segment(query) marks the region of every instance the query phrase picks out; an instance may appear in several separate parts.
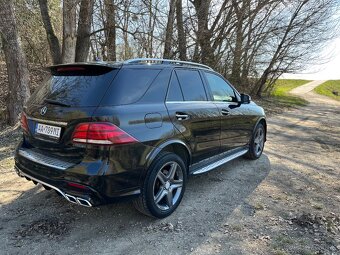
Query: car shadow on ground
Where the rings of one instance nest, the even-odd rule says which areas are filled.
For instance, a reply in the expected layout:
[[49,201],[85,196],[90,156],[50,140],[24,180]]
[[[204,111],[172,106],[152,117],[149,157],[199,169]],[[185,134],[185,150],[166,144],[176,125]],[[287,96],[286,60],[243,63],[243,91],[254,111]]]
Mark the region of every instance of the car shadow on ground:
[[[228,163],[211,172],[190,178],[182,202],[176,211],[170,217],[161,220],[155,219],[142,215],[134,209],[131,202],[123,202],[92,208],[87,208],[69,203],[52,191],[45,191],[38,185],[24,192],[14,200],[0,208],[1,216],[0,236],[3,241],[0,247],[6,253],[19,253],[23,251],[31,253],[93,253],[97,252],[115,254],[166,254],[170,249],[179,254],[187,253],[201,246],[226,224],[228,218],[236,209],[247,215],[254,214],[255,208],[247,202],[248,197],[268,175],[271,169],[269,158],[264,153],[258,161],[252,161],[241,158]],[[64,247],[60,251],[58,247]]]

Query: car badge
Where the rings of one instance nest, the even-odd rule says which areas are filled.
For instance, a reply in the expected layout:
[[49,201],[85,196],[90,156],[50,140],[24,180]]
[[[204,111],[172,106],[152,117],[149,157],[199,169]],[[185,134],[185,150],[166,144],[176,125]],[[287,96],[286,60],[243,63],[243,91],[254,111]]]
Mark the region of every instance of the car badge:
[[45,106],[40,109],[40,113],[42,116],[46,114],[47,110],[47,107]]

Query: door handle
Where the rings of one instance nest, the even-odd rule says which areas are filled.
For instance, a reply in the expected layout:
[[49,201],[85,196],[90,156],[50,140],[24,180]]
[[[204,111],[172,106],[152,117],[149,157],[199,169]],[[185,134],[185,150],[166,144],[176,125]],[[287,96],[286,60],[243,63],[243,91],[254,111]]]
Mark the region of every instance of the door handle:
[[189,119],[189,115],[184,113],[181,113],[177,112],[176,114],[176,118],[179,120],[184,120]]
[[230,115],[230,111],[226,110],[227,109],[222,109],[221,112],[222,115]]

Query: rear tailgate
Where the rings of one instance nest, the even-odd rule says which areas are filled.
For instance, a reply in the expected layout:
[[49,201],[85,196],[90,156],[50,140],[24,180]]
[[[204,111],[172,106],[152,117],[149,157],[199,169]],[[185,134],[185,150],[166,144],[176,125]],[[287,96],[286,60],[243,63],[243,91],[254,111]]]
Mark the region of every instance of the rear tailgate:
[[81,158],[84,152],[84,148],[74,147],[71,142],[72,133],[77,123],[90,121],[93,113],[100,103],[102,99],[119,69],[111,67],[95,65],[78,65],[64,65],[51,67],[51,76],[45,80],[40,88],[33,94],[28,103],[25,112],[28,122],[29,132],[25,134],[26,146],[41,150],[44,153],[53,154],[57,156],[69,158]]

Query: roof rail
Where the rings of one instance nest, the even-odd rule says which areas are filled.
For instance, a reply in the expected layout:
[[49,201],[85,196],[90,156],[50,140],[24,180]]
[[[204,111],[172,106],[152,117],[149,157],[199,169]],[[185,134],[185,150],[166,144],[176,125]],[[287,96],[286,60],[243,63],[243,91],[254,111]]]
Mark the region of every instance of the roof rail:
[[134,59],[130,59],[125,61],[124,63],[127,64],[143,64],[141,63],[150,64],[154,64],[158,63],[163,64],[168,64],[181,65],[186,66],[199,67],[211,70],[213,70],[212,68],[206,65],[193,62],[175,60],[167,59],[149,58],[138,58]]

